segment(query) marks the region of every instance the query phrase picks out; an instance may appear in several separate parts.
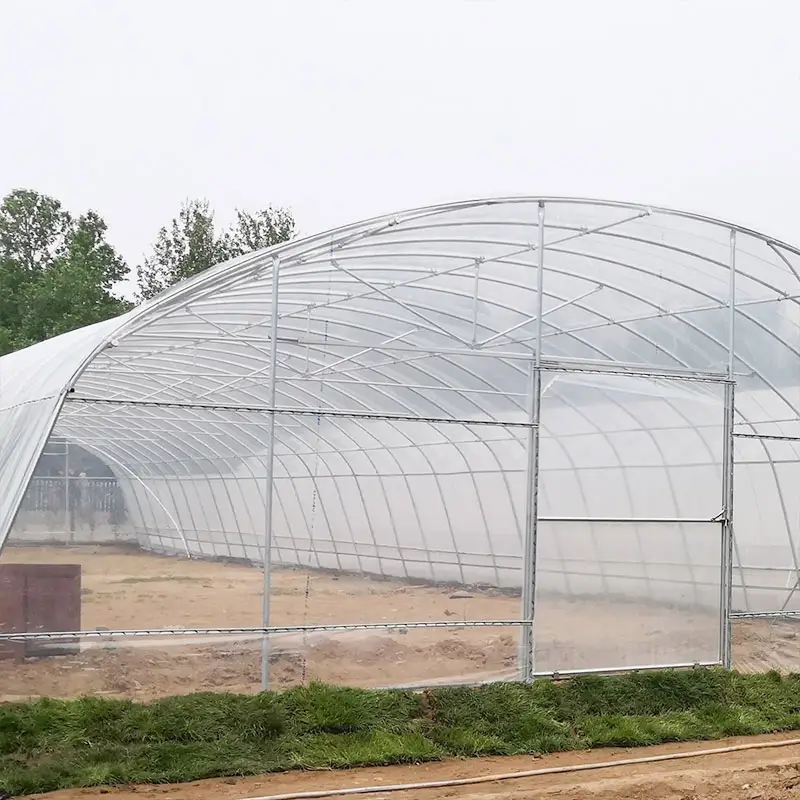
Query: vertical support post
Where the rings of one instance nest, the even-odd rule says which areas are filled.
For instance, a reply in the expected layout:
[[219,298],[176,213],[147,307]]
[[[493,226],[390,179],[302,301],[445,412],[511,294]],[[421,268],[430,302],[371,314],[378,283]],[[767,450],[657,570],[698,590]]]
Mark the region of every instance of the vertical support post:
[[532,682],[535,670],[534,633],[536,594],[539,475],[540,424],[542,388],[542,333],[543,299],[545,208],[544,202],[540,200],[538,208],[538,251],[535,348],[530,367],[530,378],[528,402],[527,472],[526,510],[523,554],[522,619],[525,624],[522,631],[519,660],[521,679],[526,682]]
[[720,657],[724,667],[730,670],[732,663],[732,625],[731,618],[733,571],[733,434],[735,386],[731,381],[725,384],[725,409],[723,455],[723,502],[721,530],[721,564],[720,633]]
[[476,258],[474,266],[473,304],[472,335],[472,345],[474,346],[477,341],[477,328],[479,305],[480,273],[480,266],[483,260],[482,258]]
[[[277,355],[279,282],[280,262],[278,258],[273,258],[272,266],[273,272],[271,307],[270,356],[270,367],[268,387],[268,412],[266,442],[268,449],[265,465],[265,477],[264,502],[265,512],[263,546],[263,586],[262,609],[262,627],[266,629],[270,623],[271,579],[273,526],[274,458],[276,389],[277,379]],[[262,636],[261,691],[267,691],[269,684],[269,634],[265,631]]]
[[720,655],[723,666],[729,670],[732,665],[732,624],[731,619],[733,588],[733,572],[734,535],[733,520],[734,492],[734,437],[735,383],[736,261],[736,230],[731,230],[730,237],[729,321],[727,379],[725,394],[722,491],[721,582],[720,615]]
[[64,491],[65,512],[65,529],[68,534],[69,541],[72,543],[74,536],[74,531],[73,510],[71,505],[70,476],[69,441],[65,437],[64,442],[65,447],[64,454],[64,483],[63,487]]
[[729,326],[728,349],[728,362],[727,371],[729,380],[733,381],[735,374],[735,340],[736,318],[736,305],[735,301],[736,295],[736,231],[732,229],[730,234],[729,275]]

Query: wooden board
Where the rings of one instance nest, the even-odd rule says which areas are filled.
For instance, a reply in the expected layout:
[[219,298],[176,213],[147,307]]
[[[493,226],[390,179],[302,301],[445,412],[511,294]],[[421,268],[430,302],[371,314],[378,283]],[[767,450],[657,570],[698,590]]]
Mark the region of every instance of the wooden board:
[[[0,564],[0,632],[52,632],[81,630],[81,566],[57,564]],[[19,660],[29,657],[40,657],[79,652],[79,641],[54,639],[45,641],[28,640],[19,642],[0,640],[0,658],[13,658]]]

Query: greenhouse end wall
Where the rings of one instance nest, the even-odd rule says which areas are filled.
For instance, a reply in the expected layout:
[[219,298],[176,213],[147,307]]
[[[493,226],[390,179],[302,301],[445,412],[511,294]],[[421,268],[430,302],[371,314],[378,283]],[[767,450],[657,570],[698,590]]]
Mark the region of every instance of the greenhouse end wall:
[[[244,257],[181,285],[99,333],[75,359],[73,377],[39,392],[60,415],[39,416],[39,425],[94,455],[112,471],[125,514],[93,508],[89,519],[66,512],[67,531],[23,505],[2,560],[80,561],[86,578],[84,649],[70,679],[82,689],[109,691],[115,680],[158,694],[195,685],[179,665],[200,664],[198,681],[244,691],[317,679],[364,685],[478,682],[587,671],[731,663],[733,617],[795,610],[797,517],[789,487],[798,460],[792,426],[798,417],[797,253],[790,247],[724,223],[642,206],[551,198],[513,198],[450,205],[382,218]],[[9,447],[0,461],[4,479],[42,446],[15,443],[6,432],[20,398],[3,402],[4,358],[0,363],[0,424]],[[741,620],[739,646],[751,665],[761,664],[770,646],[756,620]],[[20,693],[47,685],[43,675],[21,680]]]

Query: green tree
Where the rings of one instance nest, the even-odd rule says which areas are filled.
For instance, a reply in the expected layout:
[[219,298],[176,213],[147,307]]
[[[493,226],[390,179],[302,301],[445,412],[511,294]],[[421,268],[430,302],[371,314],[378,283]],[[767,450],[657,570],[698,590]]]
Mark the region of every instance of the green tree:
[[[26,189],[17,189],[0,201],[0,355],[67,331],[113,317],[129,309],[131,304],[114,294],[114,288],[129,272],[125,263],[107,239],[107,225],[94,210],[74,217],[54,198]],[[151,257],[137,270],[139,299],[148,299],[169,286],[230,258],[285,241],[294,234],[294,221],[288,210],[271,208],[253,213],[238,211],[233,226],[218,233],[209,204],[203,200],[184,204],[178,217],[159,232]]]
[[31,343],[23,327],[23,318],[25,311],[25,298],[32,286],[63,252],[71,218],[58,201],[29,190],[19,189],[6,196],[0,205],[0,355]]
[[228,258],[236,257],[286,241],[292,238],[295,232],[295,222],[290,212],[285,209],[269,207],[254,214],[236,209],[236,222],[222,237],[222,244]]
[[70,330],[115,316],[129,308],[130,304],[114,295],[112,287],[128,273],[126,265],[106,239],[106,224],[93,210],[74,219],[55,198],[21,189],[10,192],[0,204],[0,355]]
[[228,229],[217,233],[213,212],[206,200],[193,200],[183,205],[177,218],[159,231],[152,253],[137,270],[137,300],[148,300],[170,286],[231,258],[286,241],[294,235],[295,223],[289,211],[272,207],[253,213],[237,210],[235,223]]
[[108,319],[127,310],[130,304],[112,294],[114,286],[126,276],[128,269],[123,260],[105,239],[107,225],[95,212],[89,211],[75,221],[67,237],[64,255],[56,260],[50,268],[44,271],[27,292],[23,327],[31,339],[39,341],[79,327]]
[[7,195],[0,206],[0,254],[4,259],[30,275],[37,274],[51,266],[64,251],[72,223],[71,215],[62,208],[58,200],[30,190],[18,189]]

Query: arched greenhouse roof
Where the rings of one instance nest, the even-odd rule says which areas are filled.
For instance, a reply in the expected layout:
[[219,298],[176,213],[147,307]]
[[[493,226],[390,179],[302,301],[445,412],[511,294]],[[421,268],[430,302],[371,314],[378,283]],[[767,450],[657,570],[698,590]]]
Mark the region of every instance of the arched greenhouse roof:
[[[525,523],[526,439],[532,429],[530,367],[534,361],[541,367],[541,477],[538,513],[555,521],[635,519],[695,524],[718,519],[723,505],[725,388],[735,384],[738,574],[741,607],[795,603],[800,512],[796,489],[800,404],[800,250],[750,229],[697,215],[635,204],[564,198],[519,197],[467,201],[388,215],[274,247],[218,265],[114,320],[75,331],[0,359],[0,547],[5,542],[40,454],[53,431],[104,458],[129,488],[141,535],[155,547],[211,555],[232,530],[253,532],[235,543],[246,557],[257,558],[263,521],[251,512],[269,450],[268,416],[275,414],[275,480],[294,482],[278,499],[275,547],[291,562],[290,550],[317,548],[333,565],[437,578],[436,564],[448,565],[446,578],[514,582],[500,573],[518,569]],[[541,232],[544,244],[541,297],[538,291]],[[308,508],[323,519],[316,531]]]

